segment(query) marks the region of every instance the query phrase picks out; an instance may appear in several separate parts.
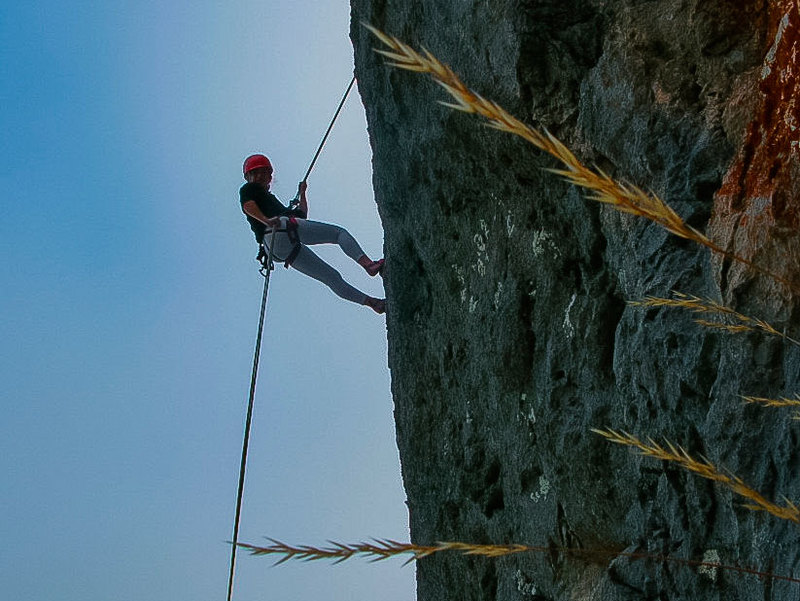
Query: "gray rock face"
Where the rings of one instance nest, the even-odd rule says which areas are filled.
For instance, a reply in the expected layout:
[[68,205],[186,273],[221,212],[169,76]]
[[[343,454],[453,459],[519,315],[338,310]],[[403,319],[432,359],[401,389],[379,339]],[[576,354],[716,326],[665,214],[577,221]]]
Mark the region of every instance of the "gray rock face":
[[[608,443],[589,429],[609,427],[660,440],[665,438],[735,474],[770,500],[800,499],[800,427],[788,410],[745,405],[742,395],[776,398],[800,393],[800,349],[778,337],[720,332],[694,324],[695,315],[677,308],[641,309],[625,304],[649,295],[669,297],[672,290],[718,299],[798,335],[798,292],[745,269],[728,278],[729,263],[649,222],[603,207],[547,170],[558,163],[522,140],[485,127],[477,117],[443,108],[444,93],[428,77],[387,67],[371,49],[381,45],[359,22],[367,22],[417,48],[423,46],[452,67],[470,87],[535,127],[547,127],[587,163],[659,194],[693,227],[706,231],[722,182],[749,144],[759,144],[752,125],[770,95],[763,85],[765,56],[776,43],[782,11],[798,11],[795,1],[492,0],[434,1],[352,0],[356,70],[373,146],[374,188],[385,231],[389,350],[398,440],[414,543],[449,541],[550,545],[550,553],[527,553],[496,559],[439,554],[418,562],[419,600],[707,600],[799,599],[798,584],[650,559],[633,560],[613,555],[622,552],[718,561],[791,576],[800,561],[799,526],[743,507],[743,497],[677,467]],[[791,279],[798,275],[798,242],[783,222],[780,253],[751,253],[773,261],[761,265]],[[719,221],[718,233],[731,250],[743,217]],[[785,173],[798,173],[797,144],[786,142]],[[744,191],[735,215],[747,213]],[[768,226],[759,249],[771,245]],[[558,548],[582,549],[580,558]]]

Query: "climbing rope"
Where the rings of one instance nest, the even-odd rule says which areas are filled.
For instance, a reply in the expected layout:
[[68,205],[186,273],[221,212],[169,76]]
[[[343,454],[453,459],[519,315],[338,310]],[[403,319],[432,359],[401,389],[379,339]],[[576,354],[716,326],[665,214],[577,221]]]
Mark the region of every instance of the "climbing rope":
[[265,267],[261,271],[264,277],[264,283],[252,370],[241,460],[235,513],[229,577],[227,595],[227,601],[231,601],[232,595],[239,527],[244,486],[246,466],[253,409],[264,321],[265,317],[270,277],[273,266],[272,262],[275,237],[277,226],[273,226],[270,241]]
[[[260,315],[253,362],[249,396],[242,451],[234,523],[227,596],[227,601],[231,601],[232,597],[239,527],[244,487],[247,458],[258,368],[260,355],[261,344],[270,277],[273,266],[273,249],[277,226],[273,226],[267,256],[267,262],[261,267],[261,272],[265,279],[262,297]],[[355,82],[355,76],[353,76],[336,110],[307,170],[302,182],[306,181],[312,170]],[[290,209],[299,204],[299,189],[298,194],[290,204]]]
[[[301,183],[306,182],[314,166],[332,129],[349,94],[356,80],[355,75],[354,75],[349,83],[345,92],[318,147]],[[290,208],[293,208],[299,204],[299,190],[298,193],[290,204]]]

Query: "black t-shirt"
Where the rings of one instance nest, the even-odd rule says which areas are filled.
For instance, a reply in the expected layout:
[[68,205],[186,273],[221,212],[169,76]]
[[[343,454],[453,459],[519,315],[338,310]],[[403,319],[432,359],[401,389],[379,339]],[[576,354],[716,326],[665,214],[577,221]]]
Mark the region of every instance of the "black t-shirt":
[[[249,201],[254,201],[263,214],[269,218],[286,215],[294,216],[302,218],[306,217],[305,213],[298,209],[290,209],[283,205],[274,195],[267,191],[259,184],[248,182],[241,187],[239,192],[241,205]],[[266,231],[266,226],[259,221],[251,217],[245,213],[246,217],[255,236],[257,241],[261,242]]]

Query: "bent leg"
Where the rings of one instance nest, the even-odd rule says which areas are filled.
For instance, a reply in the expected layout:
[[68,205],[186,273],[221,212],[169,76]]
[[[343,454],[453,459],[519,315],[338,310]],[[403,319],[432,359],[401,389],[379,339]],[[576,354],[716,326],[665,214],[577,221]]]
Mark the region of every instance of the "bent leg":
[[314,221],[298,219],[298,232],[301,242],[305,245],[328,244],[338,244],[344,253],[356,262],[366,254],[352,235],[345,229],[337,225]]
[[292,264],[293,268],[325,284],[338,296],[346,300],[359,304],[364,304],[368,296],[346,282],[338,271],[319,258],[315,253],[303,244],[297,256]]

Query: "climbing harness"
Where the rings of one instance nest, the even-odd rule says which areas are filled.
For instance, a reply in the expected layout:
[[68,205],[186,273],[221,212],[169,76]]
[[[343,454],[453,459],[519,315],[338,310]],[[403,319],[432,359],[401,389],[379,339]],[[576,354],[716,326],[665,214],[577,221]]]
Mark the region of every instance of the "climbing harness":
[[[265,278],[252,370],[239,477],[234,523],[227,596],[227,601],[231,601],[232,597],[241,510],[244,488],[246,467],[258,369],[262,336],[271,271],[275,268],[273,264],[275,236],[276,232],[285,232],[294,246],[284,261],[284,265],[287,269],[297,256],[301,248],[296,217],[290,217],[287,221],[285,229],[272,228],[268,252],[264,248],[264,243],[260,245],[258,259],[261,264],[260,271]],[[355,81],[355,76],[353,76],[320,143],[301,183],[306,182],[326,141]],[[290,208],[295,208],[299,203],[299,192],[290,204]]]
[[[290,267],[296,258],[300,251],[302,246],[299,235],[298,228],[298,222],[296,217],[292,216],[287,218],[286,228],[275,229],[275,233],[286,233],[289,241],[292,245],[292,249],[283,261],[286,269]],[[274,264],[267,263],[267,255],[263,243],[259,245],[259,251],[256,260],[261,264],[260,271],[265,276],[265,270],[270,269],[274,269]]]
[[294,261],[299,253],[302,246],[298,231],[298,223],[296,217],[293,216],[288,219],[285,231],[289,240],[293,244],[292,249],[284,261],[284,266],[287,270]]
[[[314,167],[317,160],[330,133],[349,94],[356,80],[355,74],[353,76],[343,96],[320,143],[301,183],[305,183]],[[299,190],[298,193],[290,203],[289,208],[295,208],[299,203]]]

